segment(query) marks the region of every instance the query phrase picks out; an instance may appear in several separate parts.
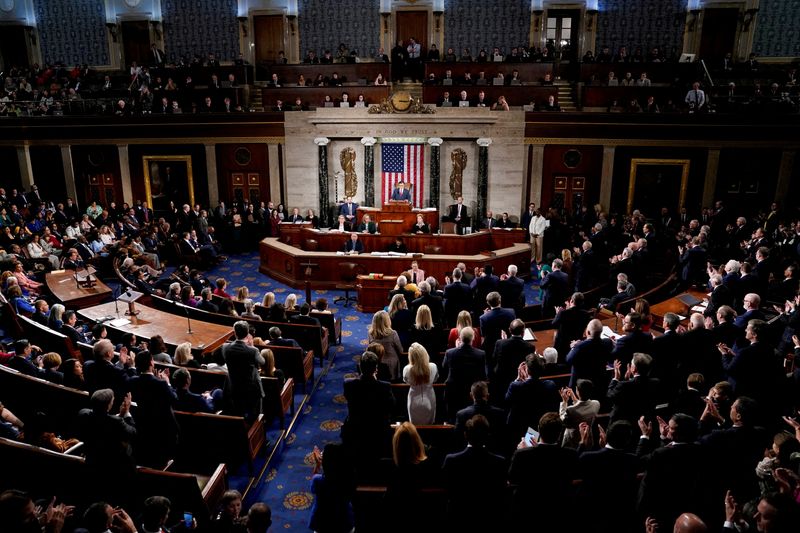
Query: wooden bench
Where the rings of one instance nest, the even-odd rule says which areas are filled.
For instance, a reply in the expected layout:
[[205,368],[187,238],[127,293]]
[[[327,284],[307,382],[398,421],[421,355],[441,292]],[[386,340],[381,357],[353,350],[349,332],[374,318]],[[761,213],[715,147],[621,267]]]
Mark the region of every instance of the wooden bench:
[[39,346],[45,352],[55,352],[62,356],[63,359],[80,357],[80,351],[73,344],[71,340],[65,335],[22,315],[18,315],[17,318],[22,328],[24,333],[32,344]]
[[342,320],[331,313],[327,313],[315,311],[312,310],[309,315],[319,320],[321,325],[328,331],[328,338],[334,345],[341,345],[342,325]]
[[313,383],[314,377],[313,351],[309,350],[303,355],[301,348],[268,345],[268,348],[273,352],[276,367],[282,370],[287,378],[291,378],[297,383],[303,385],[303,391],[307,393],[307,384]]
[[43,379],[22,374],[11,368],[0,365],[0,389],[3,403],[22,420],[30,419],[36,412],[45,412],[54,425],[54,430],[66,438],[75,435],[77,416],[81,409],[89,407],[89,393],[84,391],[52,383]]
[[[29,492],[36,498],[50,499],[55,496],[58,501],[73,505],[83,506],[93,503],[92,495],[97,491],[93,484],[92,477],[83,457],[59,453],[20,442],[0,438],[0,453],[4,459],[4,474],[0,479],[0,490],[12,488]],[[218,464],[210,471],[210,475],[199,475],[138,467],[135,486],[131,488],[133,506],[139,505],[146,498],[156,493],[171,499],[173,516],[169,519],[173,522],[181,520],[184,511],[191,512],[201,526],[207,525],[222,495],[227,489],[226,468],[225,464]],[[133,512],[142,510],[136,507]]]
[[645,299],[651,304],[663,299],[663,296],[673,289],[677,278],[676,274],[672,273],[664,281],[647,291],[628,299],[622,301],[618,303],[615,310],[609,310],[605,309],[601,310],[599,314],[604,317],[613,316],[614,312],[625,314],[631,311],[638,299]]
[[183,467],[188,466],[191,470],[222,462],[237,465],[246,462],[252,471],[253,462],[266,443],[266,432],[261,414],[251,425],[241,416],[175,411],[176,419],[180,428],[180,436],[183,444],[178,448],[176,462]]

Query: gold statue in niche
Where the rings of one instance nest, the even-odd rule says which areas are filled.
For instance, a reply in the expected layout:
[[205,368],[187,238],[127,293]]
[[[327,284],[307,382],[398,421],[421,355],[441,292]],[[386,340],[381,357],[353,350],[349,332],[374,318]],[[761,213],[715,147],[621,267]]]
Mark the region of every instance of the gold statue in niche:
[[455,200],[460,196],[462,196],[463,176],[463,172],[467,163],[468,157],[465,151],[460,148],[452,151],[451,154],[452,168],[449,181],[450,191],[451,196]]
[[345,196],[353,197],[356,196],[358,184],[355,168],[356,152],[352,147],[348,147],[341,150],[340,155],[340,161],[342,169],[344,173],[344,184]]

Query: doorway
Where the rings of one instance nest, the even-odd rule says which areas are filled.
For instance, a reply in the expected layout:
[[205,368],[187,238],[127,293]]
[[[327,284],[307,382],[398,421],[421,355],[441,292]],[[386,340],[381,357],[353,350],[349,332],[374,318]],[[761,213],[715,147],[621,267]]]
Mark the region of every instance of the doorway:
[[149,64],[150,37],[148,21],[122,21],[121,25],[124,59],[126,65],[130,65],[134,60],[140,66]]
[[701,42],[698,56],[712,62],[723,59],[726,53],[734,52],[738,27],[739,8],[707,8],[703,12]]
[[284,50],[284,19],[283,15],[259,15],[253,17],[255,52],[255,60],[257,65],[261,65],[265,63],[272,64],[277,60],[279,51]]
[[402,40],[404,45],[408,45],[411,38],[415,38],[417,42],[421,45],[421,54],[424,58],[428,45],[428,11],[397,11],[395,14],[396,26],[395,31],[396,41]]
[[547,12],[545,35],[546,40],[545,46],[551,49],[551,53],[554,51],[561,51],[561,60],[572,60],[576,58],[576,52],[579,34],[579,30],[580,10],[575,10],[552,9]]
[[[3,26],[3,30],[0,33],[0,70],[7,72],[13,67],[25,68],[29,66],[28,49],[28,37],[23,26]],[[24,44],[24,46],[19,45]]]

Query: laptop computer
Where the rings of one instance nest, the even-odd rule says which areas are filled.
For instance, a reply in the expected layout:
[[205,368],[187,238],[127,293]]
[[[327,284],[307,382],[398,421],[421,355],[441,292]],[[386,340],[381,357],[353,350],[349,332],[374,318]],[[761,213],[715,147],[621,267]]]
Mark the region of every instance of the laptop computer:
[[439,106],[442,107],[452,107],[453,105],[453,103],[449,101],[445,102],[444,102]]
[[345,108],[349,108],[350,107],[350,103],[348,102],[340,102],[339,107]]
[[494,79],[493,77],[492,84],[494,86],[503,86],[504,84],[504,78],[496,77]]
[[475,84],[479,86],[488,85],[488,80],[484,79],[477,79]]
[[334,102],[325,102],[324,105],[324,107],[334,107]]
[[700,299],[691,294],[688,293],[680,295],[676,298],[690,308],[702,302],[702,299]]
[[471,104],[467,101],[459,101],[459,107],[469,107],[470,105]]
[[445,86],[452,86],[453,84],[453,79],[451,78],[447,78],[442,80],[442,85]]

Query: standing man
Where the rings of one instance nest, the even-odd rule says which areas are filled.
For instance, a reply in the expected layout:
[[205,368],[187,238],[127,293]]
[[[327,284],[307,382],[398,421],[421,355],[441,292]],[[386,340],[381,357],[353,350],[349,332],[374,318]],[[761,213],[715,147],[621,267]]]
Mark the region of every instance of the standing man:
[[413,36],[407,48],[408,58],[408,67],[409,73],[415,83],[421,79],[421,46]]
[[542,262],[543,244],[543,237],[546,226],[546,219],[542,216],[540,211],[536,210],[535,215],[532,216],[528,227],[529,229],[531,245],[531,254],[532,260],[538,264]]
[[228,378],[225,385],[224,398],[231,399],[234,413],[244,416],[250,420],[255,420],[261,412],[261,404],[264,393],[259,374],[259,368],[266,363],[257,348],[253,347],[248,321],[237,321],[234,326],[235,341],[227,343],[223,346],[223,354],[228,370]]
[[531,221],[536,214],[535,202],[529,203],[527,211],[524,212],[521,218],[520,227],[523,228],[529,228]]
[[449,212],[448,217],[450,221],[455,222],[456,226],[456,233],[462,234],[463,228],[468,226],[469,224],[468,208],[463,203],[463,196],[458,196],[455,204],[451,205],[449,208]]
[[343,215],[348,225],[351,227],[354,225],[356,218],[357,213],[358,205],[352,201],[352,197],[348,196],[345,201],[341,206],[339,210],[339,215]]
[[392,54],[391,58],[392,64],[392,77],[394,82],[401,82],[405,74],[407,55],[406,49],[403,45],[402,40],[398,40],[397,45],[392,50]]
[[405,201],[410,203],[411,199],[410,190],[406,189],[404,182],[401,181],[396,184],[396,188],[392,191],[391,200],[396,201]]

